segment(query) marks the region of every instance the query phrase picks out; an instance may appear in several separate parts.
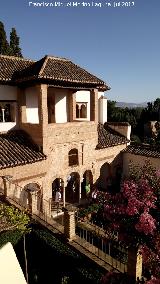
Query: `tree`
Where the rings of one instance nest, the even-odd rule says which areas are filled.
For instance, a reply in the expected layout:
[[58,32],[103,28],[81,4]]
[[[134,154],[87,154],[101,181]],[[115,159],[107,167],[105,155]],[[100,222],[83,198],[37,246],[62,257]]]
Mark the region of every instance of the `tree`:
[[21,48],[19,46],[19,37],[17,35],[16,29],[14,28],[13,27],[10,33],[10,55],[13,55],[18,57],[22,57]]
[[6,34],[3,23],[1,21],[0,24],[0,54],[7,55],[9,54],[9,45],[7,39]]
[[29,219],[28,215],[24,212],[22,212],[12,206],[7,205],[3,203],[0,203],[0,233],[7,231],[19,230],[23,233],[22,234],[26,232],[28,230],[27,227],[28,224],[30,219]]

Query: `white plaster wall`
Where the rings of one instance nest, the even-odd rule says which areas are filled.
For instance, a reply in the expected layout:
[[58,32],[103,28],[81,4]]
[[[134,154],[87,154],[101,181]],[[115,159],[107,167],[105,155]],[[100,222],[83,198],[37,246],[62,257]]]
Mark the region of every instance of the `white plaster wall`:
[[0,100],[17,100],[17,87],[4,85],[0,85]]
[[67,104],[66,106],[67,98],[67,92],[64,90],[57,90],[55,93],[55,119],[56,123],[63,123],[67,122]]
[[87,103],[87,119],[82,119],[85,120],[89,120],[90,122],[90,91],[87,91],[83,90],[81,91],[77,91],[76,94],[76,102],[83,102]]
[[27,123],[31,123],[35,124],[39,123],[38,106],[38,96],[35,88],[28,88],[25,90],[26,100],[26,111]]
[[107,122],[107,98],[105,97],[100,97],[98,101],[98,108],[99,110],[98,115],[98,119],[100,123],[105,124],[103,123]]
[[7,244],[3,246],[0,250],[0,283],[3,284],[27,284],[21,268],[18,261],[15,253],[11,243],[7,243]]
[[98,99],[102,96],[104,96],[104,92],[100,91],[98,91]]
[[6,132],[12,129],[16,126],[16,122],[4,122],[6,123],[0,122],[0,134],[2,132]]

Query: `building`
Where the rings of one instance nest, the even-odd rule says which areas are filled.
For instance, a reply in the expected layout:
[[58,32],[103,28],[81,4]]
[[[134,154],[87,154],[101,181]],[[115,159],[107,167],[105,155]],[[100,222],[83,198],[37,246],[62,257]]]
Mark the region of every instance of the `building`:
[[69,203],[82,203],[86,200],[87,194],[95,181],[101,188],[105,188],[110,185],[110,180],[114,177],[122,166],[120,153],[126,146],[129,141],[130,131],[130,125],[123,123],[119,124],[113,123],[106,123],[104,128],[104,122],[107,122],[107,100],[103,92],[110,89],[105,82],[73,63],[67,59],[49,56],[46,56],[38,61],[26,60],[21,58],[4,56],[0,56],[0,173],[1,178],[0,185],[1,192],[6,196],[17,201],[20,204],[34,213],[43,212],[50,216],[57,189],[60,188],[62,194],[63,206]]

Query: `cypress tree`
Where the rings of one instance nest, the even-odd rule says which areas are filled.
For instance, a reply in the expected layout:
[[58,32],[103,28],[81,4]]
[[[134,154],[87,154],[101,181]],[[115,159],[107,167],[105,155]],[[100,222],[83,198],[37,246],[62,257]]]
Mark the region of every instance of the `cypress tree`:
[[4,27],[4,25],[1,21],[0,23],[0,54],[5,55],[9,55],[10,51],[9,50],[9,45],[7,40],[6,33]]
[[21,48],[19,46],[19,37],[17,35],[16,29],[14,28],[13,27],[10,33],[10,55],[13,55],[18,57],[22,57]]

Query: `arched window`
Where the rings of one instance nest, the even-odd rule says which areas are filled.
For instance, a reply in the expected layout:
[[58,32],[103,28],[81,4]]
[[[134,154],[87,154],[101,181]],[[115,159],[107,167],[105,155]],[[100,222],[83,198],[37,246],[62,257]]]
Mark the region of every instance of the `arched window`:
[[69,166],[74,166],[79,164],[78,161],[78,151],[75,147],[74,149],[71,149],[68,154],[69,162]]
[[87,103],[86,102],[82,102],[80,103],[76,103],[76,118],[87,118]]
[[82,104],[81,106],[80,115],[81,118],[87,118],[87,105],[86,104]]

